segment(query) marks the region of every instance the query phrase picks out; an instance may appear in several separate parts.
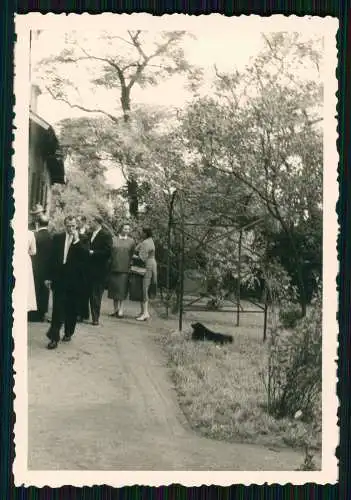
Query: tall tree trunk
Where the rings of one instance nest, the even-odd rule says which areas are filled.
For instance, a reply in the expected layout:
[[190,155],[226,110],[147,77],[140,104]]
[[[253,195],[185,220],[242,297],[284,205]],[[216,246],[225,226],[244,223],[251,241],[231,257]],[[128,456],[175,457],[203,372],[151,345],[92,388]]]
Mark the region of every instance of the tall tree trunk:
[[121,97],[120,99],[123,112],[123,118],[125,122],[128,122],[130,118],[130,109],[131,111],[130,104],[130,89],[124,84],[121,89]]
[[[139,209],[138,190],[138,183],[136,179],[133,175],[128,172],[127,188],[129,209],[130,216],[134,218],[138,218]],[[122,84],[121,93],[121,102],[123,113],[123,119],[125,123],[129,123],[130,119],[130,109],[131,111],[130,102],[130,88],[124,84]]]
[[138,184],[136,180],[131,175],[128,179],[127,184],[128,196],[129,210],[130,216],[135,217],[133,218],[138,218],[138,210],[139,206],[138,193]]

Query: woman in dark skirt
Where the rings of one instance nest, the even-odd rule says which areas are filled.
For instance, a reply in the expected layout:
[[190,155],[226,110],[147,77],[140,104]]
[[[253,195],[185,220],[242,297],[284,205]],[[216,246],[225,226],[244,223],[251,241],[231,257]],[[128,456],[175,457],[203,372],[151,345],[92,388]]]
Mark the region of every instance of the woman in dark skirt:
[[135,246],[135,241],[129,236],[130,232],[130,225],[125,222],[121,228],[118,236],[114,240],[111,254],[110,271],[108,282],[108,297],[113,299],[114,311],[111,316],[122,318],[124,313],[124,302],[128,294],[128,286],[130,265]]

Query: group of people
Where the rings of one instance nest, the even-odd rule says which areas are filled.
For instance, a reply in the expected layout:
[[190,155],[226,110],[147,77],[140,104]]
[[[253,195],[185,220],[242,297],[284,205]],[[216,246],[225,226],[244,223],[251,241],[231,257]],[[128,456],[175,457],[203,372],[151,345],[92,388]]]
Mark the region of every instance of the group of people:
[[88,222],[86,217],[69,215],[64,218],[65,231],[53,234],[48,230],[49,220],[40,206],[31,212],[34,219],[34,226],[29,232],[28,243],[29,273],[28,298],[28,310],[36,321],[45,321],[48,308],[50,289],[52,293],[52,315],[47,336],[49,340],[48,349],[56,349],[60,340],[60,329],[64,326],[63,342],[70,342],[78,322],[89,321],[91,315],[92,326],[99,326],[102,297],[106,287],[108,291],[108,297],[114,302],[111,317],[123,318],[125,301],[129,295],[130,300],[139,302],[141,307],[140,313],[136,318],[137,322],[149,320],[148,302],[150,297],[156,293],[157,279],[157,266],[155,258],[155,246],[150,228],[143,228],[139,244],[131,235],[131,225],[123,222],[117,235],[113,235],[109,230],[103,227],[103,220],[97,215]]

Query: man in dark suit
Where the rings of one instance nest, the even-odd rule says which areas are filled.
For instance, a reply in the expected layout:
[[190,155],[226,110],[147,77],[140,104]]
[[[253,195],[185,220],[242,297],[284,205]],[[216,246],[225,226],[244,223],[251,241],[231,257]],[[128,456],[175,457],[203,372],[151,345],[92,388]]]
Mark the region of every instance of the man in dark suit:
[[45,320],[45,316],[48,310],[49,290],[45,283],[49,270],[49,261],[51,250],[52,236],[48,230],[49,218],[43,214],[37,219],[38,229],[34,232],[36,243],[36,254],[32,256],[34,278],[37,304],[37,309],[36,320],[41,322]]
[[45,284],[52,289],[53,295],[53,307],[51,323],[47,336],[50,340],[48,345],[48,349],[55,349],[60,339],[60,329],[64,323],[64,336],[62,341],[66,342],[70,341],[76,327],[79,297],[80,292],[82,285],[82,277],[83,273],[82,264],[86,251],[79,239],[76,218],[73,216],[67,216],[64,221],[65,227],[65,232],[59,233],[53,237],[49,263],[48,278]]
[[[89,310],[89,274],[88,276],[89,268],[89,254],[87,251],[83,264],[83,281],[80,295],[79,299],[79,303],[78,316],[77,321],[81,322],[85,320],[89,320],[90,313]],[[77,221],[79,234],[79,238],[85,248],[89,250],[90,246],[90,238],[91,236],[88,230],[87,223],[87,218],[83,215],[78,217],[77,216]]]
[[112,235],[106,229],[102,228],[102,219],[99,217],[95,217],[91,224],[91,231],[89,245],[89,268],[90,290],[90,305],[93,325],[98,325],[99,323],[101,304],[103,292],[105,287],[108,264],[110,258],[112,246]]

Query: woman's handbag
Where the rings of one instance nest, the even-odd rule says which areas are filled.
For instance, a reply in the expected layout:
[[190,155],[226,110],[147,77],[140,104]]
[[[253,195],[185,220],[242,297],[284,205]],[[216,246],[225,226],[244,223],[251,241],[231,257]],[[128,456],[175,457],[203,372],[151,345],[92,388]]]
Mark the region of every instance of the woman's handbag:
[[139,274],[135,273],[131,273],[129,276],[129,284],[128,288],[129,294],[129,300],[132,301],[139,302],[143,302],[143,278],[144,277]]
[[138,256],[136,255],[135,254],[132,258],[131,266],[130,268],[130,272],[136,274],[140,276],[144,276],[146,273],[146,269],[144,261]]
[[151,283],[148,289],[148,295],[149,299],[153,299],[156,298],[157,292],[157,287],[156,283]]

